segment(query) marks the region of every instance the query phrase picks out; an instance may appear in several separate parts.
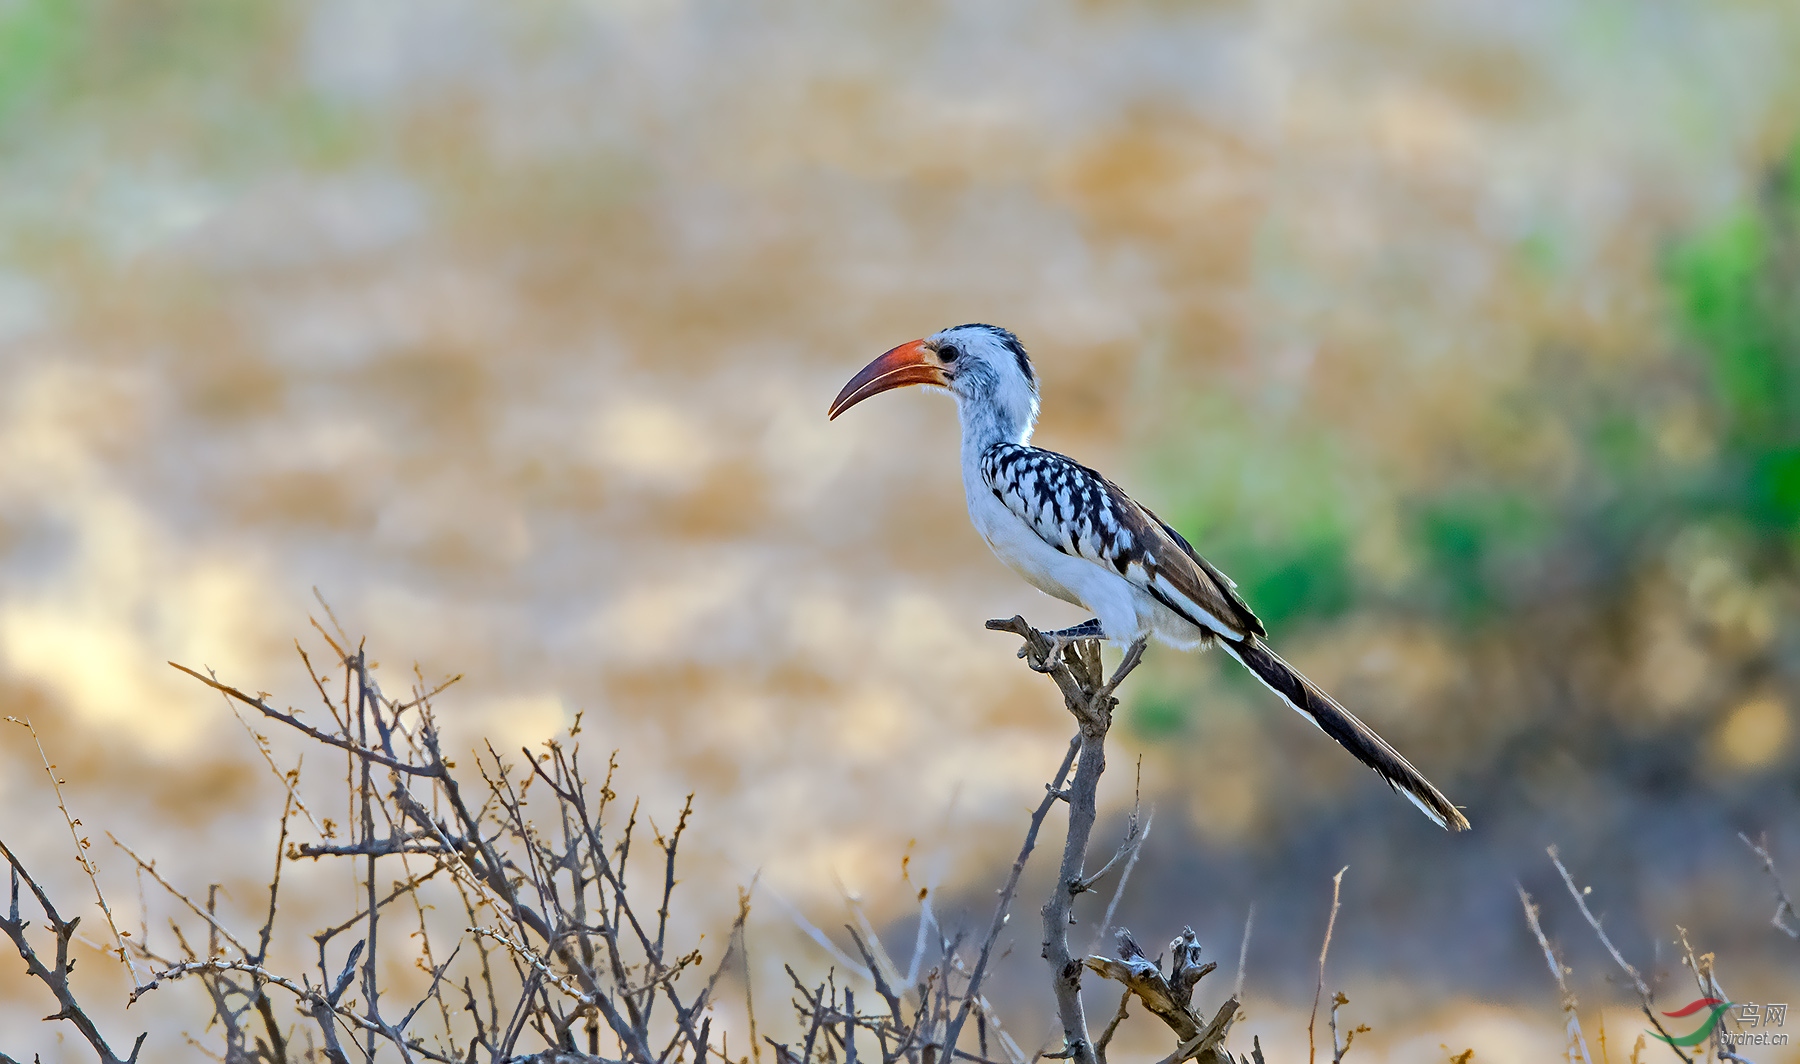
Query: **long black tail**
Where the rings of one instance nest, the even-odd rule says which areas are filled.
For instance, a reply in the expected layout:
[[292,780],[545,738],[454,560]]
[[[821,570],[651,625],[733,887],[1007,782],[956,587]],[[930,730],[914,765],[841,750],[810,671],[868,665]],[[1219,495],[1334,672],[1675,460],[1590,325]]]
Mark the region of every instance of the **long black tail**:
[[1222,640],[1218,644],[1286,702],[1383,778],[1392,788],[1409,799],[1439,826],[1458,831],[1471,827],[1464,815],[1384,739],[1254,637],[1239,643]]

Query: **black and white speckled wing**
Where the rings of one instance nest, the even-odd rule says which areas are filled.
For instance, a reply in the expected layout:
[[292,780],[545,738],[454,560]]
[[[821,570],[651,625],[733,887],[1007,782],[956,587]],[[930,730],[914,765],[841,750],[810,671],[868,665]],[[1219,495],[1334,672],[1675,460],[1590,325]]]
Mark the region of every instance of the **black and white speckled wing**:
[[997,499],[1055,549],[1110,569],[1192,623],[1232,640],[1264,635],[1264,626],[1236,593],[1234,583],[1199,556],[1183,538],[1102,475],[1056,452],[1005,442],[991,448],[982,456],[981,473]]

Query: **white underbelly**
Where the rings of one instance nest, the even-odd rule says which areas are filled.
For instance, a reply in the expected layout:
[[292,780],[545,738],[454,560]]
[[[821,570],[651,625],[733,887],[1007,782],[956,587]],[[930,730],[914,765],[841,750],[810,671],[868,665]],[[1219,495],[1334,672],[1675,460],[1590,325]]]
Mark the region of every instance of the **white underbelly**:
[[984,497],[970,497],[970,517],[977,531],[999,560],[1040,590],[1063,601],[1090,608],[1092,604],[1084,599],[1079,590],[1085,574],[1080,570],[1094,568],[1091,563],[1065,555],[1049,546],[1025,523],[989,493],[984,493]]

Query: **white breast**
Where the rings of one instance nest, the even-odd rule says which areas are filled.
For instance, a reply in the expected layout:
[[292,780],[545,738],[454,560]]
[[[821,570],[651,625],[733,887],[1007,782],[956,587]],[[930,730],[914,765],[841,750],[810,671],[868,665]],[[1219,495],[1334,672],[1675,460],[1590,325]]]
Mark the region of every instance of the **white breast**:
[[1115,573],[1085,559],[1059,552],[995,497],[978,470],[965,470],[965,488],[971,523],[1000,560],[1045,594],[1089,609],[1099,619],[1109,641],[1127,643],[1150,630],[1155,603]]

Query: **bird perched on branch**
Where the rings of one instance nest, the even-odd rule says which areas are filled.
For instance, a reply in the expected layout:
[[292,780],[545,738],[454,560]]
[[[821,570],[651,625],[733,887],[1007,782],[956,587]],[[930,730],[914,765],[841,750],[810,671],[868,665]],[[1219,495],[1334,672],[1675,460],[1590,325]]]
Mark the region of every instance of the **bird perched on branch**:
[[1066,456],[1029,445],[1039,410],[1038,383],[1027,353],[1013,332],[990,325],[969,323],[894,347],[851,378],[829,409],[831,419],[870,396],[909,384],[946,388],[956,399],[961,423],[963,478],[971,522],[998,558],[1043,592],[1094,612],[1093,620],[1050,634],[1059,643],[1094,637],[1123,647],[1152,636],[1183,650],[1218,645],[1288,704],[1362,761],[1439,825],[1457,831],[1470,827],[1463,814],[1384,739],[1267,647],[1265,627],[1237,593],[1234,582],[1200,556],[1181,534],[1106,478]]

